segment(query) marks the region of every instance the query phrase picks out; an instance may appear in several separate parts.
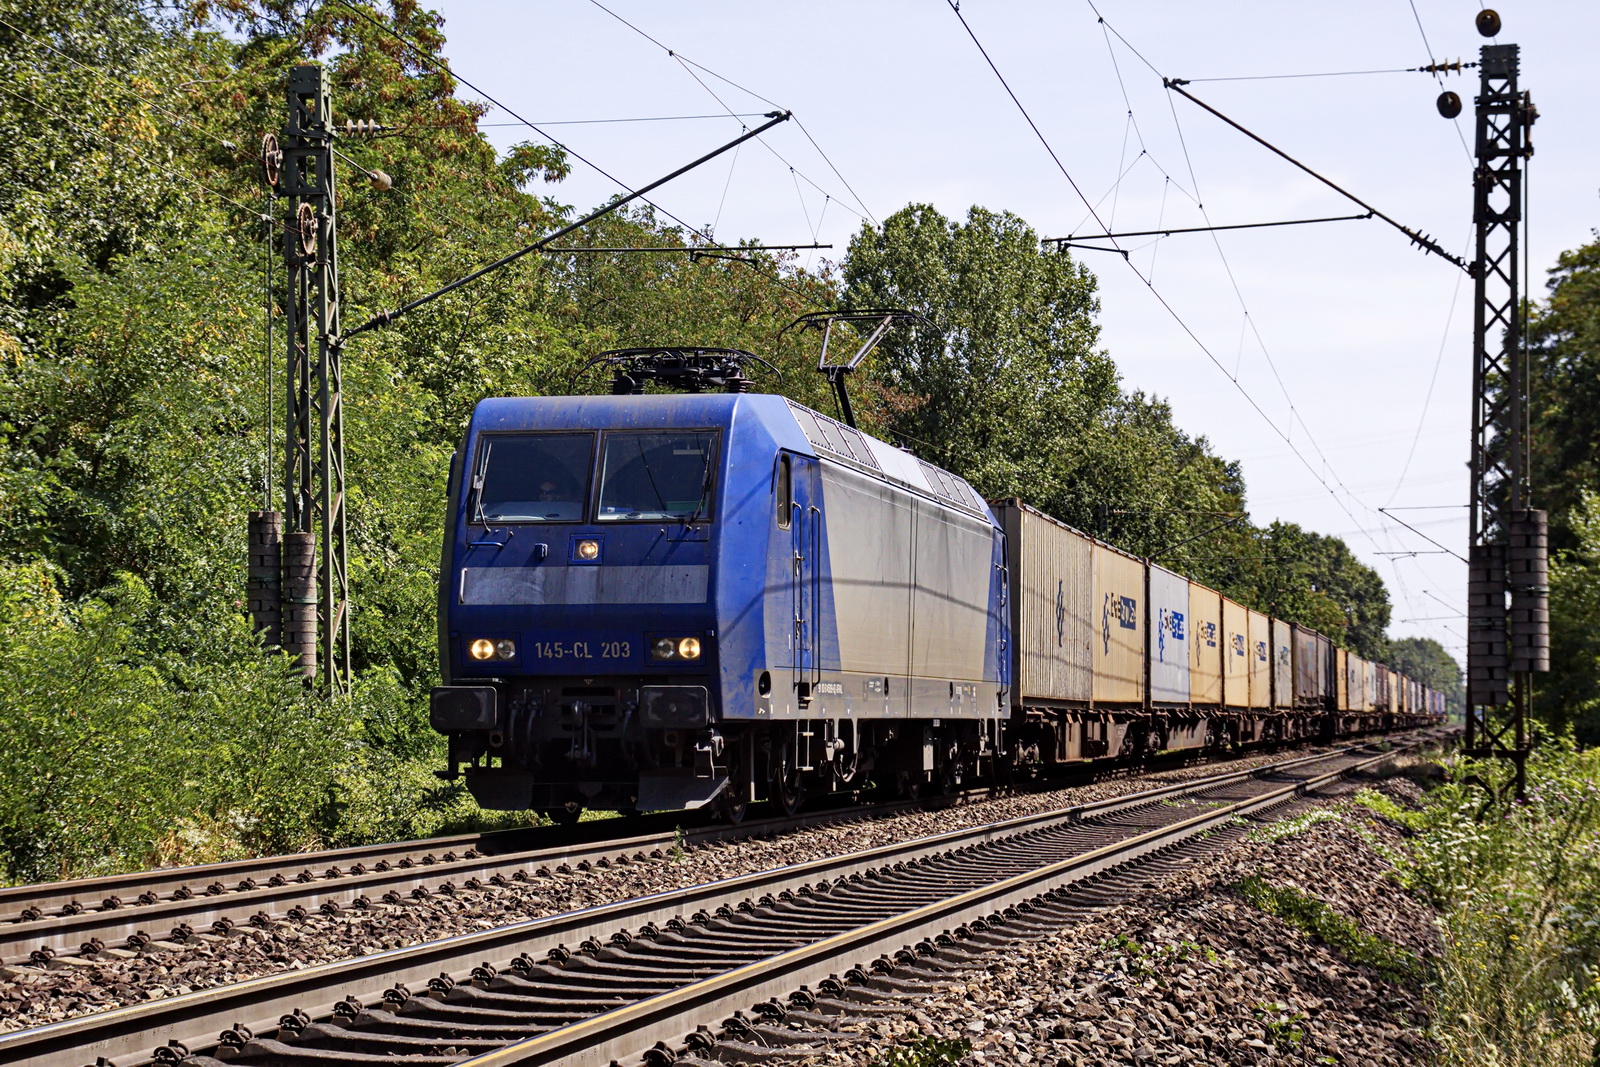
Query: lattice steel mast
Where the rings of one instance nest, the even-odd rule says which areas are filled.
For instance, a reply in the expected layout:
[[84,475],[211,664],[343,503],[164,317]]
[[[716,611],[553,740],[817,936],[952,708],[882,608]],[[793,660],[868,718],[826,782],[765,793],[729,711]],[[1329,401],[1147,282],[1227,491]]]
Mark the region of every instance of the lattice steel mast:
[[[1530,748],[1527,719],[1532,673],[1548,670],[1547,513],[1531,508],[1529,448],[1528,367],[1523,335],[1519,231],[1523,217],[1523,162],[1533,153],[1528,131],[1538,115],[1527,92],[1518,88],[1519,46],[1491,44],[1482,47],[1476,113],[1474,208],[1476,251],[1472,269],[1475,287],[1468,620],[1467,755],[1512,761],[1517,796],[1525,790],[1525,761]],[[1499,32],[1499,18],[1490,10],[1478,15],[1478,28],[1488,37]]]

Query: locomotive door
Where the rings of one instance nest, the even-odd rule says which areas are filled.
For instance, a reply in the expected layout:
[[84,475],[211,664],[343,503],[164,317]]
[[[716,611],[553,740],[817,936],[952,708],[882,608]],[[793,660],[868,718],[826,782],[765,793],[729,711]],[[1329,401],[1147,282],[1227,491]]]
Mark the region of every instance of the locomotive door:
[[809,702],[813,687],[820,679],[819,619],[822,542],[823,537],[819,464],[815,458],[785,453],[781,460],[789,467],[791,512],[790,519],[793,560],[790,594],[793,610],[793,688],[801,708]]

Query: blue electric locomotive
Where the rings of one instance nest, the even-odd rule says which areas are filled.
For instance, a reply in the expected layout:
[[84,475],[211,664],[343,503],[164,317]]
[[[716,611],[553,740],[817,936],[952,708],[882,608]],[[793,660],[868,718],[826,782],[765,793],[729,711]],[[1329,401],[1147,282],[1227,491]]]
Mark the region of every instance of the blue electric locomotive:
[[791,810],[808,792],[863,788],[869,781],[914,793],[927,784],[948,789],[994,768],[1010,707],[1004,539],[986,502],[964,480],[781,396],[738,392],[491,399],[479,403],[453,467],[440,588],[440,651],[446,683],[432,694],[431,723],[449,737],[450,767],[485,808],[540,809],[570,820],[585,807],[628,810],[715,807],[736,818],[748,802],[769,797]]

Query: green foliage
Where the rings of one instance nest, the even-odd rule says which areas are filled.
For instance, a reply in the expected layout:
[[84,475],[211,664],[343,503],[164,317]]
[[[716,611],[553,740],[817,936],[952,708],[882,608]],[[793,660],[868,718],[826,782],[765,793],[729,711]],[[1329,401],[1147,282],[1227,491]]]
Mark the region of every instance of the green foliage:
[[1439,910],[1444,954],[1435,974],[1435,1035],[1443,1064],[1506,1067],[1588,1065],[1600,1047],[1600,750],[1579,751],[1569,743],[1550,742],[1537,751],[1528,766],[1529,788],[1526,804],[1503,800],[1506,770],[1498,765],[1458,760],[1448,782],[1428,795],[1398,869],[1406,884]]
[[941,1038],[925,1035],[917,1038],[910,1044],[892,1047],[874,1061],[872,1067],[956,1067],[972,1051],[971,1043],[965,1039],[953,1038]]
[[1551,669],[1536,694],[1535,707],[1540,717],[1560,733],[1570,726],[1584,745],[1600,744],[1600,563],[1600,507],[1595,492],[1600,483],[1600,243],[1599,239],[1562,254],[1549,276],[1547,301],[1530,309],[1527,334],[1532,355],[1530,399],[1532,474],[1535,503],[1550,512],[1551,560]]
[[1388,796],[1371,788],[1363,787],[1354,796],[1354,801],[1383,818],[1406,830],[1414,832],[1422,828],[1424,818],[1421,813],[1404,808]]
[[1430,638],[1410,637],[1390,641],[1389,663],[1398,670],[1445,694],[1447,717],[1458,721],[1464,713],[1464,677],[1461,667],[1439,642]]
[[1580,743],[1600,746],[1600,492],[1582,489],[1575,508],[1566,518],[1573,546],[1555,554],[1550,565],[1551,652],[1552,672],[1540,679],[1535,705],[1543,720],[1559,732],[1571,727]]
[[1260,877],[1252,875],[1242,880],[1235,889],[1246,901],[1320,941],[1354,963],[1369,966],[1395,981],[1413,983],[1420,981],[1423,975],[1422,963],[1415,954],[1366,933],[1354,922],[1316,898],[1289,887],[1275,887]]
[[1326,808],[1317,808],[1294,817],[1278,820],[1260,827],[1244,836],[1247,841],[1270,843],[1305,832],[1314,826],[1324,822],[1338,821],[1340,817],[1337,812]]
[[[288,67],[316,59],[329,71],[337,118],[375,119],[389,128],[380,138],[344,138],[338,211],[346,325],[430,291],[575,216],[548,192],[570,166],[562,150],[528,143],[499,156],[476,128],[484,106],[457,98],[454,79],[429,60],[444,49],[442,17],[408,0],[354,10],[342,0],[196,0],[154,7],[126,0],[0,1],[0,37],[9,63],[0,116],[0,418],[0,659],[9,673],[0,718],[11,744],[0,758],[0,866],[17,879],[441,832],[489,822],[459,790],[433,779],[442,741],[427,725],[425,693],[436,680],[436,574],[448,467],[474,403],[485,397],[604,389],[582,366],[603,348],[678,342],[741,347],[771,358],[784,375],[769,386],[816,408],[831,405],[811,337],[773,342],[783,324],[816,307],[894,304],[923,311],[947,332],[894,334],[859,383],[865,423],[964,474],[989,496],[1021,495],[1070,521],[1209,580],[1232,595],[1356,641],[1387,617],[1387,601],[1337,542],[1290,528],[1248,528],[1240,470],[1176,427],[1163,401],[1125,390],[1098,339],[1094,277],[1065,253],[1044,253],[1022,219],[976,208],[959,224],[917,206],[857,235],[840,276],[798,270],[795,258],[752,249],[744,261],[602,254],[532,256],[349,346],[343,365],[356,691],[347,701],[314,697],[248,631],[243,616],[246,513],[275,500],[281,454],[269,454],[264,365],[280,375],[272,408],[282,408],[281,351],[264,352],[262,195],[254,153],[261,131],[281,126]],[[571,240],[596,246],[686,245],[692,238],[643,208],[614,214]],[[1284,566],[1280,586],[1233,558],[1270,555]],[[370,165],[393,176],[393,190],[377,194],[358,175]]]
[[1310,1020],[1302,1013],[1290,1012],[1287,1005],[1280,1002],[1261,1002],[1252,1007],[1252,1012],[1262,1025],[1267,1040],[1281,1051],[1292,1052],[1303,1043],[1305,1036],[1304,1026]]

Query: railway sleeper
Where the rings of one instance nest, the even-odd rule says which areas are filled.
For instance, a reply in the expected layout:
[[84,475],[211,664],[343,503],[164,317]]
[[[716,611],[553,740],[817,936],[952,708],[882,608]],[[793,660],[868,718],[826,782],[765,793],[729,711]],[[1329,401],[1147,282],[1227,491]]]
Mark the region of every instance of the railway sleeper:
[[553,1027],[537,1024],[483,1023],[463,1021],[459,1019],[434,1019],[420,1012],[399,1013],[373,1008],[358,1012],[349,1022],[350,1027],[384,1032],[426,1034],[456,1034],[470,1038],[521,1040],[549,1031]]

